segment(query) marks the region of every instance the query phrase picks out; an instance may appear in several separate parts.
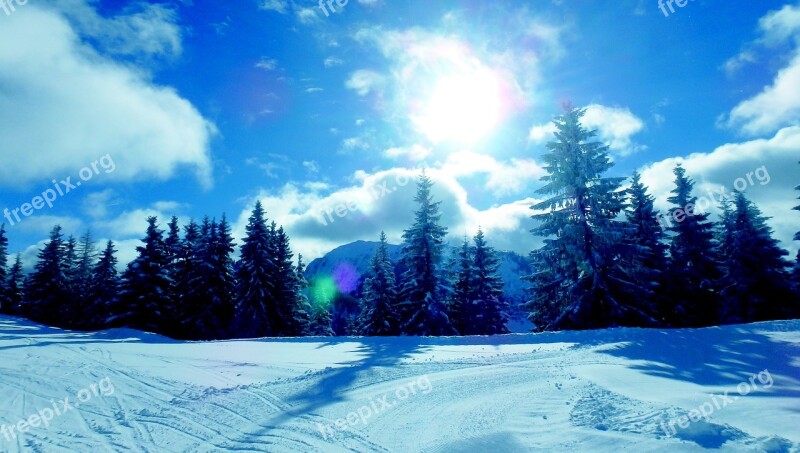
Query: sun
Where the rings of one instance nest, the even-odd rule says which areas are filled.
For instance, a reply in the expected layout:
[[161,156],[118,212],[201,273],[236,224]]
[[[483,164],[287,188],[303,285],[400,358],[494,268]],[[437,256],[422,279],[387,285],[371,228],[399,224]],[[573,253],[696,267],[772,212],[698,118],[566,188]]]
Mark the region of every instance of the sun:
[[434,143],[449,142],[469,144],[479,141],[493,131],[501,123],[504,108],[500,78],[492,71],[486,68],[479,68],[466,73],[452,73],[435,77],[428,97],[420,106],[419,113],[410,117],[418,129]]

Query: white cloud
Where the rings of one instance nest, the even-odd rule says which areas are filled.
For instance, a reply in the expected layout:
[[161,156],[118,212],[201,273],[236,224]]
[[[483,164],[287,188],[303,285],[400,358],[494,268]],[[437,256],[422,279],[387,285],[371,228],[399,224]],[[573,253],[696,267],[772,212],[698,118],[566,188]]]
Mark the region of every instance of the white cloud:
[[[634,142],[632,137],[644,129],[644,122],[628,109],[620,107],[610,107],[598,104],[591,104],[585,107],[586,112],[581,122],[584,127],[590,130],[596,129],[600,141],[608,145],[612,151],[624,157],[647,148]],[[550,123],[533,126],[529,132],[529,140],[538,143],[544,143],[554,140],[553,134],[556,130],[555,124]]]
[[385,151],[384,155],[389,158],[395,159],[400,158],[405,158],[411,161],[422,161],[432,154],[432,150],[419,144],[415,144],[407,147],[399,147],[391,148]]
[[459,152],[451,153],[441,167],[442,172],[456,179],[482,174],[487,176],[486,188],[492,191],[495,196],[499,197],[518,194],[530,186],[538,185],[540,178],[545,174],[541,166],[531,159],[522,159],[514,158],[507,162],[500,162],[491,156],[470,151],[461,151]]
[[369,70],[358,70],[351,74],[349,78],[346,82],[346,87],[355,91],[359,96],[365,96],[371,92],[375,91],[383,85],[385,78],[377,72]]
[[283,14],[287,13],[289,8],[289,4],[287,0],[262,0],[260,8],[264,10],[273,11]]
[[4,151],[0,156],[0,184],[15,185],[50,179],[57,175],[68,176],[107,153],[111,155],[117,168],[109,177],[119,180],[152,179],[168,179],[181,166],[193,167],[202,183],[211,184],[210,141],[215,129],[195,108],[172,88],[155,85],[149,76],[128,64],[116,63],[85,44],[70,23],[56,11],[29,4],[24,12],[5,19],[0,32],[0,88],[5,94],[0,103],[0,134],[3,138]]
[[[416,179],[419,173],[416,169],[394,168],[389,170],[370,173],[360,171],[353,175],[353,184],[327,194],[306,187],[304,191],[292,183],[277,191],[259,193],[256,198],[262,201],[269,218],[284,226],[292,239],[294,253],[301,253],[310,260],[321,256],[342,244],[358,240],[377,240],[381,231],[385,230],[391,242],[400,243],[403,229],[411,225],[415,208]],[[526,199],[481,210],[470,205],[467,200],[467,192],[453,176],[444,171],[434,168],[426,171],[436,184],[432,193],[437,200],[441,201],[442,223],[450,229],[450,239],[455,240],[464,233],[474,234],[478,226],[482,226],[493,246],[499,249],[527,253],[538,245],[538,240],[529,233],[531,226],[529,207],[535,200]],[[251,203],[240,215],[234,229],[238,238],[242,237],[252,207]],[[345,207],[349,204],[356,208],[350,211]],[[345,214],[341,217],[336,214],[337,209]]]
[[338,66],[342,65],[344,62],[340,58],[334,57],[329,57],[324,60],[324,66],[327,68]]
[[271,59],[263,57],[255,64],[256,68],[262,69],[267,71],[271,71],[277,68],[278,63],[276,59]]
[[632,154],[646,148],[633,142],[632,136],[644,130],[644,122],[626,108],[614,107],[609,107],[597,104],[591,104],[586,107],[586,112],[582,120],[582,124],[589,129],[597,129],[599,138],[610,147],[612,151],[624,156]]
[[783,126],[795,123],[800,120],[800,52],[798,52],[787,67],[779,71],[772,85],[768,86],[759,94],[738,104],[731,112],[726,121],[727,126],[739,129],[747,135],[756,136],[770,133]]
[[[753,45],[772,47],[789,41],[794,47],[788,65],[778,72],[772,84],[766,87],[758,94],[737,104],[729,114],[720,117],[719,124],[736,129],[748,136],[761,136],[772,133],[784,126],[796,124],[800,119],[800,6],[785,5],[782,9],[770,12],[759,20],[760,37]],[[728,70],[736,70],[744,64],[757,60],[753,49],[747,49],[729,60],[724,67]]]
[[[710,198],[708,191],[717,194],[721,187],[725,187],[725,193],[730,193],[734,188],[739,177],[747,181],[746,195],[758,205],[766,216],[773,217],[767,222],[776,230],[776,238],[781,240],[786,248],[797,251],[797,243],[791,240],[798,226],[797,214],[790,209],[796,204],[796,193],[793,189],[796,184],[800,168],[797,151],[800,147],[800,125],[783,129],[771,138],[723,145],[708,153],[697,153],[684,157],[672,157],[647,166],[641,170],[642,178],[656,198],[657,207],[664,212],[669,206],[667,200],[674,185],[674,176],[672,172],[676,164],[681,163],[687,171],[687,175],[697,182],[695,195]],[[764,166],[769,178],[762,178],[769,183],[763,185],[754,172]],[[715,202],[711,212],[717,212]],[[748,174],[753,183],[747,182]],[[714,195],[715,200],[719,200],[719,195]]]

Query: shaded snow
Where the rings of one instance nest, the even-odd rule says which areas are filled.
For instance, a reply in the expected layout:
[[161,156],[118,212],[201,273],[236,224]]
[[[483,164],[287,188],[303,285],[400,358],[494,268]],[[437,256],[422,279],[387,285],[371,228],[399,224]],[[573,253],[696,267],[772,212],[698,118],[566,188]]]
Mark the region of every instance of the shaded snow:
[[[49,428],[37,427],[9,442],[0,433],[0,451],[415,451],[438,452],[463,451],[702,451],[709,448],[725,451],[797,451],[800,440],[800,320],[693,330],[654,330],[636,329],[462,338],[323,338],[185,343],[128,330],[93,333],[72,333],[0,316],[0,424],[11,425],[69,396],[72,402],[79,391],[107,377],[114,386],[114,395],[100,395],[51,421]],[[755,379],[758,389],[669,436],[662,426],[726,391],[738,397],[737,385],[767,369],[774,383],[769,389]],[[385,396],[393,406],[326,437],[319,426],[332,426]],[[398,390],[413,384],[416,392],[400,402]]]

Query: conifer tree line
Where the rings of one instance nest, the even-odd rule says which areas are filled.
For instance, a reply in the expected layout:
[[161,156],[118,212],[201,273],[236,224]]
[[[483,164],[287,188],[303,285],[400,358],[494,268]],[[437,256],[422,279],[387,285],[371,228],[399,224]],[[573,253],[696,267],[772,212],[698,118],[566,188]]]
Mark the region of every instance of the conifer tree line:
[[[0,228],[0,313],[24,316],[41,323],[77,330],[91,330],[125,327],[191,340],[303,336],[332,336],[333,306],[312,300],[301,255],[295,261],[285,229],[268,220],[260,202],[256,203],[248,221],[238,260],[234,260],[235,244],[225,215],[220,220],[205,218],[199,224],[193,221],[182,227],[174,216],[162,231],[156,217],[150,217],[135,259],[119,274],[115,244],[109,240],[99,252],[90,234],[65,238],[59,225],[54,227],[39,254],[34,270],[25,277],[19,254],[9,269],[5,227]],[[432,200],[430,179],[422,174],[416,199],[420,206],[413,225],[404,233],[405,245],[401,264],[390,260],[385,233],[363,281],[358,314],[346,333],[372,336],[401,335],[489,334],[506,332],[507,311],[494,250],[487,245],[482,230],[476,234],[474,247],[467,244],[458,264],[470,274],[457,277],[458,294],[453,292],[443,265],[446,229],[440,225],[439,203]],[[406,269],[399,276],[397,268]]]
[[709,221],[709,214],[695,210],[694,182],[679,164],[674,170],[675,186],[668,200],[671,206],[666,216],[676,220],[663,229],[660,216],[638,173],[632,175],[629,188],[623,190],[624,179],[604,176],[612,166],[606,146],[596,140],[596,133],[581,126],[584,109],[570,109],[555,119],[555,139],[546,145],[544,186],[537,192],[548,197],[533,207],[538,225],[532,232],[544,238],[544,245],[530,254],[535,273],[528,278],[532,284],[532,297],[526,306],[536,330],[585,329],[624,326],[666,327],[694,327],[800,317],[800,253],[793,264],[787,257],[758,207],[740,191],[721,201],[719,222]]
[[[452,248],[447,245],[447,229],[442,224],[440,204],[432,195],[433,181],[423,172],[419,177],[411,226],[403,232],[401,259],[393,263],[384,232],[357,293],[347,296],[350,307],[344,311],[312,293],[301,255],[295,260],[286,231],[268,218],[260,202],[256,203],[247,224],[238,259],[234,259],[236,247],[226,216],[181,225],[174,216],[162,231],[156,218],[151,216],[136,257],[120,274],[114,242],[109,241],[99,250],[90,234],[65,238],[59,225],[53,228],[32,272],[25,276],[19,254],[10,263],[5,228],[0,225],[0,311],[56,326],[81,330],[127,327],[184,339],[208,340],[231,338],[350,335],[386,336],[488,335],[506,333],[510,310],[498,271],[498,257],[481,229]],[[800,317],[800,253],[791,263],[757,206],[739,191],[721,202],[719,221],[710,221],[708,213],[695,211],[694,182],[678,164],[666,215],[676,220],[664,228],[647,188],[636,171],[630,179],[604,176],[613,166],[606,146],[596,140],[596,133],[581,126],[582,109],[571,109],[555,119],[556,132],[542,160],[547,174],[538,193],[546,198],[532,207],[537,225],[531,233],[543,237],[543,245],[529,255],[535,272],[529,276],[531,298],[525,306],[535,330],[584,329],[623,326],[662,327],[694,327]]]

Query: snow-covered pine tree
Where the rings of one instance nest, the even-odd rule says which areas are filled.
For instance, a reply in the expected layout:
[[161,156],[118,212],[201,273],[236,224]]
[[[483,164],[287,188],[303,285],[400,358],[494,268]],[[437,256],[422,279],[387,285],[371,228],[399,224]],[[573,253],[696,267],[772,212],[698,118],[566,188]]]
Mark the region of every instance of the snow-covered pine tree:
[[92,270],[97,259],[97,253],[95,244],[90,230],[87,230],[81,237],[78,242],[76,248],[77,261],[76,265],[73,285],[76,299],[79,310],[79,319],[76,324],[79,328],[90,328],[91,320],[90,311],[91,313]]
[[613,166],[608,156],[608,147],[595,140],[597,133],[586,129],[579,123],[586,110],[573,108],[554,120],[556,141],[546,144],[548,151],[543,157],[547,174],[541,179],[546,183],[537,193],[551,195],[548,199],[534,205],[533,209],[541,212],[531,217],[541,223],[532,232],[537,235],[545,237],[543,246],[531,254],[535,273],[528,278],[532,283],[533,296],[527,307],[530,313],[529,318],[538,330],[600,328],[622,325],[650,325],[656,322],[633,296],[642,290],[632,280],[618,260],[623,251],[624,225],[615,219],[623,208],[624,193],[618,191],[625,178],[601,176]]
[[274,290],[274,282],[272,278],[277,274],[275,264],[273,260],[275,253],[261,202],[257,201],[246,226],[246,236],[241,247],[241,256],[237,272],[236,307],[235,335],[240,338],[269,336],[275,334],[275,326],[269,310],[269,300]]
[[[794,281],[796,285],[796,291],[798,295],[798,298],[800,298],[800,250],[798,250],[793,272],[794,276]],[[800,230],[795,234],[794,239],[796,241],[800,241]],[[800,211],[800,205],[793,208],[795,210]],[[794,188],[800,192],[800,184]],[[800,200],[800,197],[797,198]]]
[[169,295],[171,301],[170,308],[166,313],[170,318],[170,323],[175,326],[181,325],[183,319],[179,308],[181,303],[181,298],[178,292],[178,262],[180,258],[181,248],[182,244],[180,234],[179,218],[173,215],[168,223],[166,235],[164,242],[166,253],[168,258],[167,271],[172,283]]
[[779,319],[788,319],[800,315],[798,303],[794,296],[789,277],[790,263],[785,258],[789,253],[781,248],[778,241],[772,237],[773,231],[767,224],[759,209],[740,192],[735,192],[731,208],[724,212],[723,227],[731,229],[722,236],[725,243],[721,245],[724,275],[721,281],[723,285],[721,290],[722,304],[722,321],[728,323],[738,323]]
[[235,288],[232,254],[234,250],[234,241],[230,234],[230,227],[224,214],[219,224],[214,220],[204,219],[197,254],[198,264],[189,276],[189,285],[186,300],[186,309],[182,334],[192,339],[209,340],[222,339],[230,336],[230,329],[234,313],[233,295]]
[[120,306],[119,292],[121,283],[117,269],[118,260],[115,255],[116,251],[113,241],[108,240],[105,247],[101,253],[99,259],[92,269],[88,316],[89,328],[100,329],[120,326],[119,317],[123,310]]
[[[173,266],[174,279],[173,283],[174,295],[173,299],[174,307],[174,318],[181,331],[179,335],[183,338],[188,338],[191,332],[186,332],[187,321],[194,307],[189,296],[192,290],[191,283],[202,263],[199,253],[202,245],[201,227],[192,219],[184,228],[184,233],[177,249],[177,256],[174,260]],[[206,216],[204,223],[208,221]]]
[[314,310],[308,296],[308,291],[309,285],[305,275],[305,266],[302,255],[298,254],[298,262],[294,274],[294,282],[295,312],[294,316],[298,326],[298,330],[297,335],[302,336],[309,336],[314,329],[313,325],[314,319]]
[[167,312],[171,307],[170,291],[172,286],[168,269],[169,259],[164,242],[163,231],[158,228],[156,216],[152,216],[147,219],[148,226],[145,236],[141,241],[145,244],[137,247],[138,256],[129,264],[123,275],[121,290],[122,308],[124,312],[120,318],[125,326],[145,331],[160,333],[167,335],[175,335],[177,327],[167,322],[173,317]]
[[403,275],[400,293],[400,302],[401,329],[404,334],[425,336],[450,335],[457,333],[448,316],[448,308],[443,301],[447,290],[441,267],[444,238],[448,230],[440,225],[441,215],[439,211],[440,202],[434,202],[431,192],[433,182],[423,171],[418,180],[415,200],[419,205],[413,225],[404,231],[403,238],[402,260],[406,270]]
[[362,310],[359,321],[361,334],[369,336],[389,336],[398,335],[400,331],[397,303],[397,290],[393,264],[389,255],[385,232],[381,231],[380,242],[371,261],[369,270],[365,276],[362,298]]
[[24,301],[24,275],[22,265],[21,254],[17,254],[14,263],[8,273],[7,286],[8,304],[4,313],[11,314],[18,314],[22,312],[22,308]]
[[641,176],[638,172],[634,172],[631,179],[631,186],[626,192],[628,199],[628,206],[625,213],[628,224],[626,229],[625,244],[625,251],[620,258],[628,273],[643,291],[637,296],[642,302],[643,306],[653,307],[653,311],[661,325],[669,325],[669,319],[674,318],[671,314],[672,305],[663,294],[666,272],[667,258],[666,253],[668,248],[664,242],[664,231],[659,219],[659,214],[654,207],[654,197],[647,193],[647,187],[641,182]]
[[695,212],[697,197],[692,194],[694,182],[686,176],[686,170],[679,164],[674,170],[676,187],[671,191],[672,195],[667,200],[676,207],[671,208],[668,214],[669,231],[673,233],[670,248],[670,263],[667,270],[668,276],[667,295],[674,305],[673,318],[668,321],[674,326],[690,326],[697,327],[718,324],[719,300],[718,287],[720,278],[719,259],[716,255],[717,248],[715,243],[713,222],[708,221],[709,213],[701,213]]
[[451,320],[458,333],[462,335],[471,335],[473,331],[474,311],[472,307],[474,292],[474,274],[475,274],[472,249],[465,233],[463,241],[451,264],[450,269],[452,273],[452,283]]
[[274,241],[275,249],[274,262],[276,266],[276,274],[274,278],[274,291],[272,299],[272,309],[275,314],[274,318],[277,336],[300,336],[307,330],[310,319],[302,314],[302,308],[298,306],[299,300],[297,294],[298,290],[294,264],[289,239],[282,226],[276,229],[275,221],[269,228]]
[[33,272],[27,279],[25,283],[25,291],[26,299],[23,309],[23,314],[33,320],[50,325],[63,325],[63,319],[61,319],[61,308],[71,296],[67,278],[66,249],[61,226],[56,225],[51,232],[48,241],[38,253],[38,259]]
[[1,224],[0,227],[0,313],[9,314],[11,313],[9,294],[8,281],[8,241],[5,229],[5,224]]
[[496,253],[487,243],[483,232],[480,228],[473,239],[474,243],[474,258],[473,262],[474,276],[472,290],[472,300],[470,312],[474,313],[470,321],[470,335],[485,335],[504,334],[509,332],[506,326],[508,319],[510,307],[503,294],[503,280],[498,274],[499,265]]

